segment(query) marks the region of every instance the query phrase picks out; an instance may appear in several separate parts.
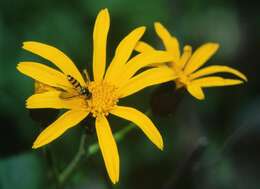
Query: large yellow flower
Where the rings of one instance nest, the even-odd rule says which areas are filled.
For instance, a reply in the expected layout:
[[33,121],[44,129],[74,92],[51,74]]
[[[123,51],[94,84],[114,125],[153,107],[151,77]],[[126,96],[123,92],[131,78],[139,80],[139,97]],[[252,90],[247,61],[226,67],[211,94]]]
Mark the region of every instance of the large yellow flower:
[[[45,108],[66,109],[68,110],[53,123],[40,133],[33,145],[33,148],[38,148],[49,143],[61,135],[70,128],[76,125],[90,114],[96,118],[95,125],[98,140],[108,174],[112,182],[115,183],[119,181],[119,158],[117,146],[107,119],[108,114],[112,114],[135,123],[145,134],[159,149],[163,149],[163,141],[159,132],[152,122],[146,115],[131,107],[119,106],[118,102],[120,98],[126,97],[148,86],[174,79],[174,77],[171,70],[163,68],[154,68],[146,70],[137,75],[136,72],[142,68],[154,62],[162,62],[169,61],[171,58],[168,53],[161,51],[151,51],[147,53],[141,53],[130,59],[133,50],[145,31],[145,27],[140,27],[134,30],[121,41],[117,48],[113,59],[105,73],[106,61],[106,50],[107,36],[110,24],[109,10],[105,9],[100,11],[96,19],[93,35],[93,81],[85,81],[71,59],[59,50],[51,46],[37,42],[25,42],[22,48],[48,60],[58,67],[60,71],[36,62],[20,62],[17,68],[21,72],[37,81],[50,86],[55,89],[33,95],[27,99],[26,104],[27,108]],[[68,76],[75,78],[83,88],[87,89],[91,94],[91,98],[87,98],[79,92],[68,80]],[[75,95],[74,97],[65,99],[60,96],[65,92]]]
[[[200,100],[203,100],[205,97],[204,93],[202,89],[208,87],[227,86],[240,84],[247,80],[246,76],[240,72],[232,68],[226,66],[218,65],[210,66],[200,69],[212,55],[216,52],[219,47],[218,43],[207,43],[201,46],[192,54],[192,48],[188,45],[184,46],[183,52],[181,56],[178,39],[176,37],[172,36],[163,25],[158,22],[154,24],[156,33],[162,41],[166,49],[166,52],[172,53],[172,60],[166,64],[160,64],[160,67],[166,67],[169,69],[173,70],[174,74],[177,75],[177,79],[175,79],[176,87],[178,88],[185,87],[191,95]],[[136,45],[136,50],[140,52],[147,52],[152,51],[155,49],[144,42],[140,42]],[[215,73],[230,73],[235,75],[241,79],[225,79],[219,76],[207,76]]]

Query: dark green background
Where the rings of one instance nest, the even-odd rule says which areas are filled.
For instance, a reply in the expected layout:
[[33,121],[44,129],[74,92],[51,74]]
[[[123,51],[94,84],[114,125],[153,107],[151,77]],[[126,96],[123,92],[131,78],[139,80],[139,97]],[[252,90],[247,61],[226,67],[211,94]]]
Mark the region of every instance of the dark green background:
[[[259,22],[260,24],[259,6],[245,1],[207,0],[178,0],[174,1],[166,0],[155,1],[147,0],[131,0],[127,1],[117,0],[100,1],[94,0],[64,1],[35,1],[1,0],[0,5],[0,160],[0,189],[30,189],[53,188],[50,170],[42,149],[32,150],[31,145],[40,131],[40,126],[30,118],[29,112],[24,106],[25,99],[33,93],[33,81],[16,71],[16,66],[19,61],[32,60],[45,61],[21,49],[22,42],[30,40],[38,41],[56,46],[67,54],[77,65],[81,69],[86,68],[91,69],[92,51],[92,31],[96,15],[101,8],[109,8],[111,18],[111,28],[109,34],[108,47],[109,61],[117,43],[129,32],[136,27],[143,25],[148,26],[144,39],[159,48],[162,46],[155,34],[153,28],[153,22],[159,21],[166,25],[172,34],[176,35],[182,44],[190,44],[195,48],[206,42],[220,42],[220,49],[214,57],[209,61],[207,65],[218,64],[227,65],[240,70],[248,76],[249,82],[244,85],[229,87],[206,89],[206,100],[198,101],[186,93],[180,102],[173,106],[171,113],[166,115],[162,108],[168,103],[179,100],[176,94],[163,94],[154,88],[147,89],[124,100],[123,104],[130,102],[135,107],[144,112],[149,108],[152,95],[155,113],[151,117],[163,136],[165,144],[165,149],[162,153],[154,147],[144,136],[140,130],[136,129],[127,135],[125,139],[118,144],[121,161],[120,183],[113,187],[127,189],[138,188],[156,188],[227,189],[241,189],[245,188],[258,189],[260,185],[260,155],[259,151],[260,139],[260,124],[259,65],[260,53]],[[100,152],[82,163],[68,182],[67,188],[113,188],[108,179]],[[55,159],[55,164],[59,169],[63,169],[76,152],[80,134],[83,130],[82,125],[72,129],[47,147],[54,151]],[[123,127],[127,122],[112,118],[111,125],[114,131]],[[88,143],[96,142],[96,135],[88,136]],[[164,95],[168,98],[157,98]]]

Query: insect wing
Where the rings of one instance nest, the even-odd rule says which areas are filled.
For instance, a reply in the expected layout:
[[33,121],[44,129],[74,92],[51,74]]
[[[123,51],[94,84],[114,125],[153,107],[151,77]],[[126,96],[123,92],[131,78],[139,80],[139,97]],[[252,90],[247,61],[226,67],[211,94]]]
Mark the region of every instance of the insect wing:
[[59,97],[62,99],[69,99],[74,97],[79,96],[79,95],[66,92],[67,91],[62,91],[64,92],[61,92]]

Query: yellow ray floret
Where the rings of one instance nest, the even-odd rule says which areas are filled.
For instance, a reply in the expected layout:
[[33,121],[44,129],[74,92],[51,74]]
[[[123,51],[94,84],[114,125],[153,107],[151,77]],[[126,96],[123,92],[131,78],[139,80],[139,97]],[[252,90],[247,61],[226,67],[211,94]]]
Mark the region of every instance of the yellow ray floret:
[[113,82],[116,82],[118,75],[119,77],[121,73],[125,63],[126,63],[135,47],[137,42],[141,38],[145,31],[145,27],[140,27],[134,30],[129,34],[121,41],[116,49],[116,51],[113,59],[107,70],[105,77],[105,80]]
[[119,181],[119,156],[117,146],[110,127],[106,117],[102,116],[98,117],[96,120],[95,126],[96,124],[96,130],[100,147],[102,154],[104,158],[105,164],[107,168],[109,176],[114,184]]
[[84,99],[80,98],[74,98],[64,99],[60,98],[61,92],[56,90],[51,90],[53,91],[48,91],[43,93],[37,94],[35,94],[29,97],[26,101],[26,107],[30,109],[46,108],[61,109],[78,109],[81,107],[82,110],[86,110],[87,108]]
[[58,67],[63,73],[72,75],[75,78],[83,85],[84,84],[84,80],[81,75],[77,68],[70,58],[61,51],[56,48],[49,45],[37,42],[31,41],[27,42],[24,42],[22,48],[33,53],[38,55],[48,60]]
[[61,135],[67,130],[72,127],[76,125],[88,115],[88,112],[86,111],[74,110],[69,110],[61,116],[54,122],[50,125],[43,131],[41,133],[37,138],[34,143],[32,148],[38,148],[46,144],[47,144]]
[[154,24],[155,30],[156,32],[161,39],[166,49],[170,52],[174,52],[173,56],[173,60],[177,60],[177,59],[180,55],[179,47],[179,43],[177,39],[177,38],[171,36],[170,34],[164,26],[157,22]]
[[174,79],[177,77],[172,70],[169,69],[164,67],[161,67],[157,68],[153,68],[143,72],[138,75],[133,77],[134,78],[129,79],[127,83],[121,88],[120,87],[119,93],[121,97],[125,97],[130,95],[148,86],[154,85],[166,82]]
[[47,84],[54,87],[59,87],[65,89],[70,86],[69,82],[67,80],[65,75],[58,71],[54,69],[44,65],[40,63],[34,62],[20,62],[17,67],[18,70],[24,74],[42,83]]
[[158,148],[162,150],[163,148],[163,141],[161,136],[159,132],[152,122],[146,115],[139,111],[135,109],[130,107],[118,106],[110,112],[113,114],[117,116],[130,121],[136,124],[146,135]]
[[105,71],[106,61],[106,51],[107,37],[110,25],[110,20],[109,13],[107,9],[103,9],[105,10],[101,10],[99,14],[96,19],[95,25],[93,33],[93,67],[94,79],[98,81],[102,80]]

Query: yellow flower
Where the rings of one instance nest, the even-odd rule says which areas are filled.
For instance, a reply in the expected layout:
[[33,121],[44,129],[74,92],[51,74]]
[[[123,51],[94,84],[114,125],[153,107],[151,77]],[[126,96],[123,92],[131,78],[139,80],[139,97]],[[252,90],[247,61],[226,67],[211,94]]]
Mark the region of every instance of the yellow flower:
[[[166,52],[172,53],[172,60],[166,64],[160,64],[160,67],[167,67],[172,70],[177,76],[176,80],[175,78],[176,88],[185,87],[191,95],[200,100],[203,100],[205,97],[204,93],[202,89],[208,87],[227,86],[240,84],[247,80],[246,76],[240,72],[234,69],[227,66],[218,65],[210,66],[200,69],[212,55],[216,52],[219,47],[218,43],[207,43],[201,46],[192,54],[192,49],[190,45],[185,45],[181,56],[178,40],[168,32],[166,28],[158,22],[154,24],[156,33],[162,41],[166,49]],[[140,52],[147,52],[152,51],[155,49],[144,42],[140,42],[136,45],[136,50]],[[235,75],[241,79],[226,79],[222,77],[218,76],[207,76],[215,73],[230,73]]]
[[[138,74],[135,73],[142,68],[154,62],[162,62],[169,61],[171,58],[168,53],[161,51],[151,51],[147,53],[141,53],[130,59],[133,50],[145,31],[145,27],[136,28],[119,43],[114,56],[107,70],[105,72],[106,62],[106,51],[107,35],[109,30],[110,22],[109,11],[106,9],[101,10],[96,19],[93,35],[93,81],[84,80],[82,76],[70,58],[56,48],[48,45],[37,42],[25,42],[22,48],[48,60],[60,69],[60,71],[36,62],[20,62],[17,69],[24,74],[38,81],[55,89],[33,95],[27,99],[26,106],[31,109],[38,108],[43,108],[66,109],[68,110],[53,123],[40,133],[33,145],[33,148],[38,148],[51,142],[61,135],[70,128],[76,125],[90,114],[95,118],[95,126],[98,140],[108,174],[112,182],[115,183],[119,181],[119,156],[117,146],[107,119],[109,114],[128,120],[136,124],[144,133],[159,149],[163,150],[163,141],[159,132],[150,119],[144,114],[134,108],[118,105],[119,99],[126,97],[146,87],[173,79],[172,71],[164,68],[154,68],[146,70]],[[72,76],[75,80],[79,82],[80,86],[90,92],[91,96],[90,98],[78,91],[78,87],[76,87],[68,80],[68,76]],[[74,95],[74,97],[65,99],[61,96],[65,92]]]

